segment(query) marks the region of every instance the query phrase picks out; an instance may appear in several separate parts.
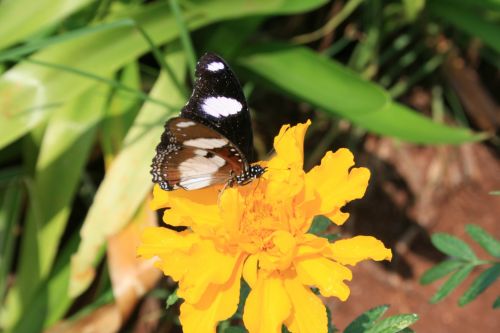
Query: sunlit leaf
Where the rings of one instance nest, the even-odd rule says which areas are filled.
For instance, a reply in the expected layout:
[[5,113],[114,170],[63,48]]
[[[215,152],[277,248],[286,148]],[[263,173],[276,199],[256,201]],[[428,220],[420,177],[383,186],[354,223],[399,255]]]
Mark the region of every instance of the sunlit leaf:
[[22,304],[30,304],[32,297],[42,282],[49,274],[64,230],[70,213],[70,207],[91,147],[93,143],[97,125],[102,117],[102,112],[106,95],[99,87],[94,87],[77,98],[67,103],[51,116],[41,143],[40,151],[36,165],[35,178],[30,188],[31,202],[22,239],[16,282],[8,295],[5,311],[9,324],[13,325],[23,313]]
[[358,317],[352,322],[348,325],[344,331],[344,333],[357,333],[364,332],[372,327],[377,320],[382,317],[387,310],[390,307],[386,305],[382,305],[369,310],[365,312]]
[[367,333],[394,333],[399,332],[404,329],[416,322],[419,318],[417,314],[400,314],[383,319],[375,324],[373,327],[365,331]]
[[15,43],[25,39],[31,35],[41,30],[57,23],[64,18],[95,0],[74,0],[70,1],[64,0],[39,0],[35,1],[25,0],[17,0],[13,1],[4,1],[0,2],[0,31],[0,50]]
[[[3,74],[0,80],[0,148],[26,133],[42,121],[55,109],[87,89],[96,82],[84,76],[54,68],[32,63],[20,63]],[[44,49],[34,54],[33,60],[70,67],[99,76],[105,76],[115,72],[147,51],[151,48],[145,39],[133,25],[119,25],[112,29],[97,32],[90,35],[84,35]],[[187,6],[184,14],[188,24],[188,28],[192,30],[217,21],[260,14],[287,14],[314,8],[326,2],[325,0],[293,1],[272,0],[255,2],[249,7],[246,0],[212,0],[200,2],[195,6]],[[178,30],[166,3],[158,2],[141,7],[125,18],[116,15],[115,20],[119,21],[125,19],[130,22],[134,22],[142,28],[156,45],[164,44],[178,38]]]
[[[146,103],[141,109],[125,139],[123,149],[114,160],[99,188],[81,230],[82,239],[77,253],[73,256],[72,265],[71,295],[77,295],[85,289],[94,277],[94,264],[96,256],[108,237],[118,232],[128,223],[152,187],[149,171],[155,148],[163,130],[163,124],[172,113],[156,104]],[[173,104],[180,104],[185,102],[172,81],[169,77],[163,75],[158,79],[150,94],[157,98]],[[169,63],[175,70],[179,78],[183,76],[185,63],[179,52],[170,56]]]

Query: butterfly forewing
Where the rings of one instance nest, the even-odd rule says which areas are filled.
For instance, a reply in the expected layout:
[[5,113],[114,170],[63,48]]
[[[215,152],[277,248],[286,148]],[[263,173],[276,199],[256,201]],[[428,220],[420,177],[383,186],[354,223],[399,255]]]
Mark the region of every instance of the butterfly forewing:
[[208,53],[199,60],[196,70],[196,75],[197,79],[194,85],[193,93],[188,102],[181,112],[181,116],[187,118],[197,121],[217,131],[227,138],[238,147],[249,160],[252,160],[253,150],[253,137],[250,116],[245,98],[239,82],[237,78],[230,68],[222,58],[212,53]]

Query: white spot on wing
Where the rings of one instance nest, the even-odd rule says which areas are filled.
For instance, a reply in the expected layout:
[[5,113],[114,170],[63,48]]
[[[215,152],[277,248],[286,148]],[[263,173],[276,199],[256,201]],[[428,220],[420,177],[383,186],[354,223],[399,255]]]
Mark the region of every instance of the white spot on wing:
[[240,102],[235,99],[222,96],[216,97],[209,97],[205,99],[202,105],[202,108],[204,112],[214,117],[224,117],[235,114],[241,111],[243,106]]
[[190,127],[191,126],[196,125],[196,123],[192,121],[182,121],[184,122],[180,122],[176,124],[177,127],[182,128]]
[[183,145],[203,149],[211,149],[218,148],[222,147],[228,143],[229,142],[225,139],[209,138],[200,138],[196,139],[193,139],[187,140],[183,142]]
[[225,68],[224,64],[221,62],[212,62],[208,64],[206,68],[207,68],[207,70],[214,72],[221,70]]
[[207,151],[202,149],[195,149],[194,152],[197,155],[201,156],[205,156],[207,155]]
[[186,160],[179,164],[180,178],[179,185],[190,190],[202,188],[212,184],[213,176],[221,167],[225,165],[226,161],[219,156],[215,155],[209,158],[198,155]]

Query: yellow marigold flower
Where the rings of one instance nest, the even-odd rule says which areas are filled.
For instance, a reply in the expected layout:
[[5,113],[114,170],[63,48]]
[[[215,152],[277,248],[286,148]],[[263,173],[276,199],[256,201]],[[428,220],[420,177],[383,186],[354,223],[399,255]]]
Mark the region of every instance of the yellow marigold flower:
[[242,276],[252,289],[244,306],[243,322],[250,333],[267,333],[280,332],[284,323],[291,332],[305,332],[318,333],[327,332],[327,317],[326,310],[320,299],[309,289],[314,285],[324,297],[334,296],[345,301],[349,295],[349,289],[345,282],[351,280],[352,272],[346,265],[354,265],[365,259],[390,260],[393,254],[378,240],[369,236],[360,236],[331,243],[325,238],[308,233],[314,215],[325,215],[338,225],[343,224],[350,214],[340,211],[346,203],[364,195],[371,174],[367,168],[354,168],[353,154],[345,148],[325,154],[320,164],[307,173],[303,172],[303,141],[309,122],[292,127],[284,125],[274,142],[276,154],[268,163],[261,162],[269,168],[261,177],[248,185],[227,188],[220,194],[222,186],[190,191],[163,191],[157,185],[154,189],[153,208],[170,207],[164,213],[164,222],[174,226],[187,226],[187,230],[178,232],[165,228],[154,227],[145,230],[138,254],[146,258],[157,257],[157,266],[179,283],[178,296],[184,299],[180,316],[184,332],[215,332],[217,323],[230,317],[236,312],[239,300],[240,284]]

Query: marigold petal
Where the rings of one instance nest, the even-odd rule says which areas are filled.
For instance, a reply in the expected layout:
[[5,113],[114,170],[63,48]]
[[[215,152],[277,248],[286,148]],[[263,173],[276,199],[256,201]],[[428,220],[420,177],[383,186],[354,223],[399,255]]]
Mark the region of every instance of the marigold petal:
[[252,288],[255,286],[257,280],[258,262],[258,255],[251,255],[246,258],[246,259],[244,263],[243,270],[243,277],[249,286]]
[[290,316],[285,322],[285,324],[290,332],[295,333],[326,333],[328,330],[328,320],[325,306],[324,305],[317,295],[314,294],[309,288],[304,286],[297,278],[284,279],[284,285],[288,295],[292,304],[292,312]]
[[308,120],[306,123],[300,123],[294,126],[286,125],[282,126],[281,130],[274,140],[274,148],[276,152],[276,156],[269,162],[269,168],[277,165],[273,165],[273,160],[278,159],[284,161],[287,166],[293,166],[291,165],[302,167],[303,163],[303,151],[305,134],[312,121]]
[[245,304],[243,318],[246,327],[250,333],[281,333],[282,322],[289,317],[291,311],[291,304],[283,285],[283,281],[276,273],[268,276],[260,273],[256,283],[249,294]]
[[297,247],[297,252],[296,257],[298,258],[302,256],[309,256],[318,254],[323,252],[325,248],[328,248],[330,244],[326,238],[321,237],[311,234],[305,234],[300,237],[299,241],[297,241],[301,244]]
[[371,236],[357,236],[350,239],[338,240],[331,244],[330,245],[332,259],[344,265],[348,264],[350,265],[354,265],[363,260],[370,259],[378,261],[385,260],[392,260],[392,253],[390,249],[386,248],[381,241]]
[[170,253],[173,251],[187,251],[198,241],[198,237],[189,231],[177,232],[173,230],[161,227],[148,227],[144,229],[141,238],[141,244],[137,250],[137,254],[146,258],[150,258],[165,253]]
[[273,233],[269,238],[269,242],[273,244],[267,251],[263,252],[259,258],[259,268],[270,271],[287,269],[291,264],[296,252],[296,239],[288,231],[278,230]]
[[340,208],[348,202],[352,200],[361,198],[364,194],[366,190],[370,176],[369,170],[365,168],[354,168],[349,170],[354,164],[354,158],[351,152],[347,149],[338,149],[335,153],[329,151],[323,158],[320,165],[313,168],[310,172],[306,174],[306,184],[308,192],[313,192],[321,197],[321,204],[315,214],[326,214],[334,218],[333,222],[343,223],[346,217],[345,213],[340,212]]
[[333,222],[338,225],[341,225],[345,223],[349,217],[350,215],[349,213],[343,212],[338,208],[333,211],[329,213],[326,213],[322,214]]
[[198,236],[189,231],[177,232],[166,228],[158,227],[148,227],[143,232],[141,239],[141,244],[137,250],[137,254],[145,258],[150,258],[157,257],[158,261],[154,264],[163,271],[165,275],[169,275],[175,280],[180,280],[187,271],[185,260],[189,260],[191,248],[200,241]]
[[230,278],[224,285],[211,285],[196,305],[186,302],[181,305],[179,318],[182,324],[183,332],[187,333],[212,332],[216,332],[216,327],[219,321],[224,320],[230,317],[236,312],[239,300],[242,265],[241,259],[234,269]]
[[192,249],[189,257],[185,259],[184,265],[187,271],[184,275],[183,279],[179,281],[178,295],[183,298],[188,302],[193,304],[198,303],[200,298],[211,284],[223,284],[227,282],[231,275],[235,266],[239,259],[239,254],[222,253],[216,249],[213,242],[209,240],[202,240],[194,245]]
[[321,294],[326,297],[335,296],[344,302],[348,297],[350,292],[348,286],[342,281],[347,280],[351,280],[352,274],[350,270],[340,264],[320,256],[301,258],[295,261],[295,264],[297,274],[302,283],[311,286],[315,286],[319,288]]

